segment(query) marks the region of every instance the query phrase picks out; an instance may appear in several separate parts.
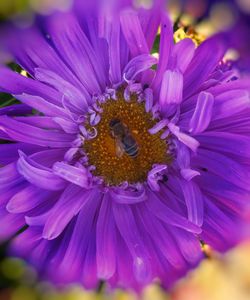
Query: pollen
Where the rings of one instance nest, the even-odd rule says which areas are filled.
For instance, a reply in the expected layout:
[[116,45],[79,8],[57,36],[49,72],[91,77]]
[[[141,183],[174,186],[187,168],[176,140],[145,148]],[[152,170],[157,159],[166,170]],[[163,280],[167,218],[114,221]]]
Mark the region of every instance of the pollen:
[[[96,125],[97,135],[94,139],[84,141],[84,150],[88,157],[89,164],[95,166],[94,175],[102,178],[107,185],[118,185],[124,182],[133,183],[143,182],[147,179],[147,175],[154,164],[168,164],[171,159],[167,152],[167,141],[160,138],[162,132],[153,135],[149,133],[149,129],[153,127],[158,121],[152,118],[152,114],[145,111],[144,103],[138,103],[137,99],[137,95],[132,95],[129,102],[125,101],[123,97],[123,91],[117,92],[117,100],[107,100],[102,106],[101,121]],[[137,150],[137,155],[133,156],[131,151],[124,147],[119,137],[115,137],[110,126],[111,120],[119,120],[126,130],[126,134],[129,134],[132,138],[133,143],[132,148]],[[119,156],[118,152],[122,152]]]

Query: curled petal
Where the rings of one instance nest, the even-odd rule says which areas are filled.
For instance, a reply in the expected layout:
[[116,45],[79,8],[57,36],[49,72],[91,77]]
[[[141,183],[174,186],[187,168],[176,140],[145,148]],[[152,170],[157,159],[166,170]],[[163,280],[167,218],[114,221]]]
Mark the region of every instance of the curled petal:
[[157,59],[154,57],[148,54],[142,54],[132,59],[127,65],[124,70],[124,77],[125,81],[129,82],[134,80],[138,74],[142,73],[142,72],[147,70],[157,63]]
[[123,190],[119,188],[115,188],[111,189],[110,193],[115,202],[122,204],[133,204],[145,201],[147,198],[146,193],[144,188],[143,186],[140,190],[136,191]]
[[198,141],[189,135],[182,132],[180,132],[180,128],[171,123],[168,126],[170,131],[177,137],[179,141],[180,141],[188,147],[194,152],[196,152],[198,147],[200,145]]
[[81,187],[85,188],[89,188],[90,184],[90,180],[88,172],[84,167],[79,168],[79,167],[72,166],[63,162],[56,162],[53,166],[53,170],[56,175],[64,179]]
[[55,174],[54,175],[53,171],[48,168],[46,168],[39,164],[35,162],[24,154],[25,153],[19,152],[20,153],[20,157],[17,163],[17,168],[20,174],[28,181],[38,187],[42,188],[46,190],[62,190],[66,185],[66,181],[61,178]]

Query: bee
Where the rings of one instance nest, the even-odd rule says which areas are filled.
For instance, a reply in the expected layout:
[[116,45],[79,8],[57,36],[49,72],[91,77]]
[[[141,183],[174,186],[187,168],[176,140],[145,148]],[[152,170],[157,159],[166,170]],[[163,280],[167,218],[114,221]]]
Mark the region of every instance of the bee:
[[139,152],[139,148],[137,143],[131,134],[127,126],[120,121],[122,120],[116,119],[112,119],[109,124],[111,136],[114,138],[116,147],[116,155],[119,157],[123,157],[121,156],[125,153],[132,158],[136,158]]

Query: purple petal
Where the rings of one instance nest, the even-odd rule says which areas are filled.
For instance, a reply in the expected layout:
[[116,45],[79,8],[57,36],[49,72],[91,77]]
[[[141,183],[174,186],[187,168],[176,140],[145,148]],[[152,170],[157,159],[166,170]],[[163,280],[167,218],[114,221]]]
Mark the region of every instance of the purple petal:
[[214,249],[221,252],[226,250],[236,244],[240,239],[241,233],[239,230],[238,222],[231,217],[230,214],[226,214],[213,203],[208,199],[205,200],[206,205],[205,209],[207,213],[206,214],[204,220],[204,224],[203,226],[204,230],[201,236],[201,238],[205,241]]
[[96,228],[93,226],[88,243],[88,246],[84,261],[84,264],[82,272],[81,280],[86,288],[89,289],[96,290],[98,286],[99,282],[99,278],[97,276],[96,254],[96,235],[95,237],[96,232]]
[[124,70],[124,79],[127,81],[131,81],[135,79],[137,75],[149,69],[155,64],[157,63],[157,59],[152,56],[147,54],[142,54],[144,55],[140,55],[132,59],[127,65]]
[[162,82],[161,86],[159,102],[162,111],[165,112],[168,110],[168,105],[173,104],[180,104],[182,100],[183,80],[183,78],[182,74],[178,71],[171,71],[169,70],[164,73]]
[[128,45],[133,58],[134,57],[135,57],[142,54],[149,54],[149,50],[145,39],[138,16],[138,14],[133,10],[126,10],[121,13],[121,14],[120,18],[122,30]]
[[45,147],[62,148],[66,147],[70,147],[73,140],[74,136],[59,131],[45,130],[38,128],[34,126],[31,126],[22,122],[19,122],[6,116],[0,116],[0,130],[2,130],[12,138],[13,140],[27,143]]
[[201,233],[201,228],[198,226],[192,223],[185,218],[163,204],[155,194],[154,192],[150,192],[149,196],[148,201],[145,202],[145,204],[150,211],[158,218],[167,224],[181,228],[189,232],[197,233]]
[[226,92],[231,92],[235,90],[239,90],[241,89],[250,91],[250,78],[248,77],[245,78],[236,80],[224,83],[211,88],[208,91],[214,95],[215,97]]
[[1,76],[0,89],[4,92],[17,95],[25,94],[35,95],[41,98],[45,99],[48,106],[50,103],[54,105],[60,105],[61,94],[52,88],[36,80],[31,79],[14,72],[4,67],[0,67],[0,78]]
[[97,247],[96,251],[97,269],[98,277],[104,279],[108,279],[113,276],[116,270],[116,231],[114,219],[112,211],[112,201],[109,195],[106,193],[103,198],[102,202],[97,223],[96,234],[96,247]]
[[[240,135],[227,132],[222,132],[214,131],[216,132],[209,131],[211,132],[206,132],[196,137],[197,139],[204,148],[209,149],[216,152],[226,153],[232,155],[244,157],[250,159],[250,137],[248,137]],[[237,147],[234,146],[237,145]]]
[[97,54],[94,50],[91,44],[74,15],[69,13],[57,13],[50,18],[47,24],[47,29],[55,46],[58,50],[66,64],[70,65],[74,73],[80,80],[90,94],[94,94],[100,92],[105,89],[105,86],[108,78]]
[[20,150],[28,155],[29,155],[35,152],[41,151],[43,148],[39,146],[27,144],[25,143],[12,143],[10,144],[0,144],[0,150],[1,154],[0,159],[0,164],[5,165],[17,160],[19,157],[18,150]]
[[94,201],[95,198],[98,192],[94,190],[86,191],[74,185],[69,185],[65,190],[55,205],[50,212],[45,224],[43,232],[43,238],[50,240],[57,238],[62,232],[73,217],[79,213],[79,212],[88,201]]
[[199,188],[196,184],[191,181],[188,182],[186,181],[181,180],[180,183],[182,189],[186,204],[188,212],[188,218],[190,221],[198,226],[202,226],[203,222],[203,218],[204,210],[203,203],[204,201],[203,196]]
[[89,95],[86,90],[85,93],[81,91],[69,82],[64,80],[64,79],[52,71],[39,68],[38,67],[35,71],[35,75],[38,80],[48,84],[52,86],[65,96],[69,102],[71,104],[80,112],[82,113],[87,111],[88,105],[91,101],[90,99],[90,95]]
[[188,181],[192,180],[193,178],[200,175],[200,172],[199,172],[195,170],[193,170],[189,168],[190,169],[186,168],[182,168],[180,172],[183,178]]
[[203,258],[203,254],[201,249],[200,242],[198,238],[192,234],[184,231],[177,228],[173,228],[173,234],[180,250],[186,260],[193,265],[195,264]]
[[54,117],[56,118],[53,118],[53,121],[57,123],[64,131],[65,133],[74,134],[78,133],[79,131],[78,125],[75,123],[69,120],[62,118],[58,117]]
[[107,39],[109,47],[109,52],[110,70],[110,74],[111,82],[114,83],[118,83],[122,81],[122,74],[121,67],[122,69],[121,60],[121,48],[122,44],[121,39],[122,38],[121,33],[121,26],[118,17],[114,16],[113,17],[109,16],[105,16],[104,19],[105,19],[104,30],[103,36]]
[[150,237],[152,238],[153,242],[161,252],[162,254],[173,267],[179,269],[185,266],[185,262],[178,249],[176,249],[176,245],[174,240],[168,232],[168,231],[160,221],[153,215],[151,213],[144,205],[137,206],[137,212],[140,218],[139,221],[143,223],[146,230]]
[[139,12],[139,16],[141,24],[147,44],[149,49],[151,49],[155,40],[155,38],[157,34],[161,20],[161,15],[165,8],[166,3],[165,0],[155,0],[157,1],[153,1],[152,6],[150,9],[145,9],[141,8]]
[[197,103],[195,109],[195,110],[189,124],[189,131],[193,134],[197,134],[206,130],[209,125],[212,118],[213,108],[214,102],[214,98],[212,94],[205,92],[201,92],[198,97]]
[[175,45],[173,49],[173,56],[175,60],[174,64],[174,68],[178,69],[181,73],[184,73],[189,65],[194,55],[195,51],[195,45],[192,39],[186,38],[175,44]]
[[56,162],[53,166],[53,170],[56,175],[61,177],[62,178],[83,188],[89,188],[90,184],[90,180],[91,178],[89,175],[87,170],[82,166],[82,168],[69,165],[63,162]]
[[198,176],[196,180],[199,185],[206,194],[215,198],[218,203],[222,203],[234,211],[241,215],[245,212],[246,203],[248,203],[250,193],[246,189],[242,189],[232,184],[231,182],[224,180],[220,177],[208,172],[203,172],[202,176]]
[[0,108],[0,115],[16,116],[21,115],[27,115],[32,113],[32,108],[24,104],[14,104]]
[[23,181],[23,179],[20,175],[17,170],[16,163],[12,163],[8,165],[0,168],[0,189],[9,188],[13,185],[19,184],[19,183]]
[[95,229],[95,217],[99,208],[101,198],[102,194],[97,190],[93,190],[94,197],[91,201],[87,201],[86,203],[80,211],[77,217],[73,232],[71,234],[70,240],[67,246],[66,252],[57,269],[64,274],[64,280],[68,280],[70,281],[74,280],[78,280],[82,273],[85,256],[91,237],[93,226]]
[[120,188],[114,188],[110,190],[110,194],[114,201],[121,204],[134,204],[145,201],[147,198],[144,187],[143,186],[140,190],[136,191],[127,191]]
[[[37,96],[30,95],[30,94],[23,93],[21,94],[14,94],[15,98],[16,98],[27,105],[28,105],[41,112],[48,116],[60,116],[65,118],[69,117],[67,112],[62,108],[48,101],[41,97]],[[62,94],[58,95],[58,99],[62,99]]]
[[219,34],[208,39],[201,44],[196,50],[192,60],[189,65],[184,75],[184,97],[187,98],[195,92],[214,70],[220,61],[223,57],[227,49],[226,44],[223,38],[223,35]]
[[198,154],[193,161],[194,165],[195,165],[199,168],[207,168],[211,172],[216,175],[244,189],[250,190],[250,174],[249,169],[239,163],[231,158],[216,152],[209,150],[200,148],[198,151]]
[[41,189],[31,185],[30,185],[14,195],[9,201],[6,208],[10,213],[23,213],[29,211],[37,206],[51,197],[53,197],[53,193]]
[[148,254],[142,238],[138,230],[136,223],[135,217],[132,210],[129,206],[113,203],[113,210],[115,221],[119,231],[127,246],[133,258],[133,264],[134,274],[137,280],[142,283],[147,283],[150,281],[152,274],[151,265],[149,259],[149,252]]
[[65,154],[65,149],[52,149],[46,150],[42,149],[42,151],[36,152],[29,156],[34,162],[39,164],[50,169],[56,161],[61,160],[62,160]]
[[152,84],[152,88],[158,90],[163,77],[164,73],[166,70],[169,62],[170,54],[172,49],[173,43],[173,27],[171,22],[167,14],[162,14],[161,27],[160,50],[159,48],[159,63],[157,69],[155,78]]
[[0,240],[1,242],[5,241],[9,239],[22,228],[25,224],[23,215],[17,214],[12,214],[8,213],[5,209],[0,209],[0,217],[1,221],[0,234]]
[[196,152],[198,147],[199,147],[199,142],[195,139],[187,134],[180,132],[180,131],[179,127],[178,127],[173,124],[171,122],[168,126],[170,131],[177,137],[179,141],[180,141],[188,147],[194,152]]
[[244,90],[233,90],[235,91],[226,92],[221,94],[215,98],[214,109],[212,120],[215,120],[224,118],[229,117],[242,111],[246,109],[246,108],[250,108],[250,96],[248,91]]
[[36,163],[31,159],[25,155],[26,154],[20,152],[20,157],[17,163],[17,168],[19,173],[28,181],[36,186],[46,190],[56,191],[65,188],[66,184],[66,182],[62,179],[53,173],[50,169],[46,168],[43,166]]

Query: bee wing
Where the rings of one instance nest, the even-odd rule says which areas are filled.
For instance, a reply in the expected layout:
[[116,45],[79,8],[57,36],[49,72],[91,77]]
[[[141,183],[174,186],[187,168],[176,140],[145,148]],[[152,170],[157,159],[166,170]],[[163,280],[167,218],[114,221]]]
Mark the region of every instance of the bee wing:
[[118,156],[119,158],[122,157],[125,151],[122,143],[123,142],[119,141],[121,140],[116,138],[115,141],[115,146],[117,158]]

